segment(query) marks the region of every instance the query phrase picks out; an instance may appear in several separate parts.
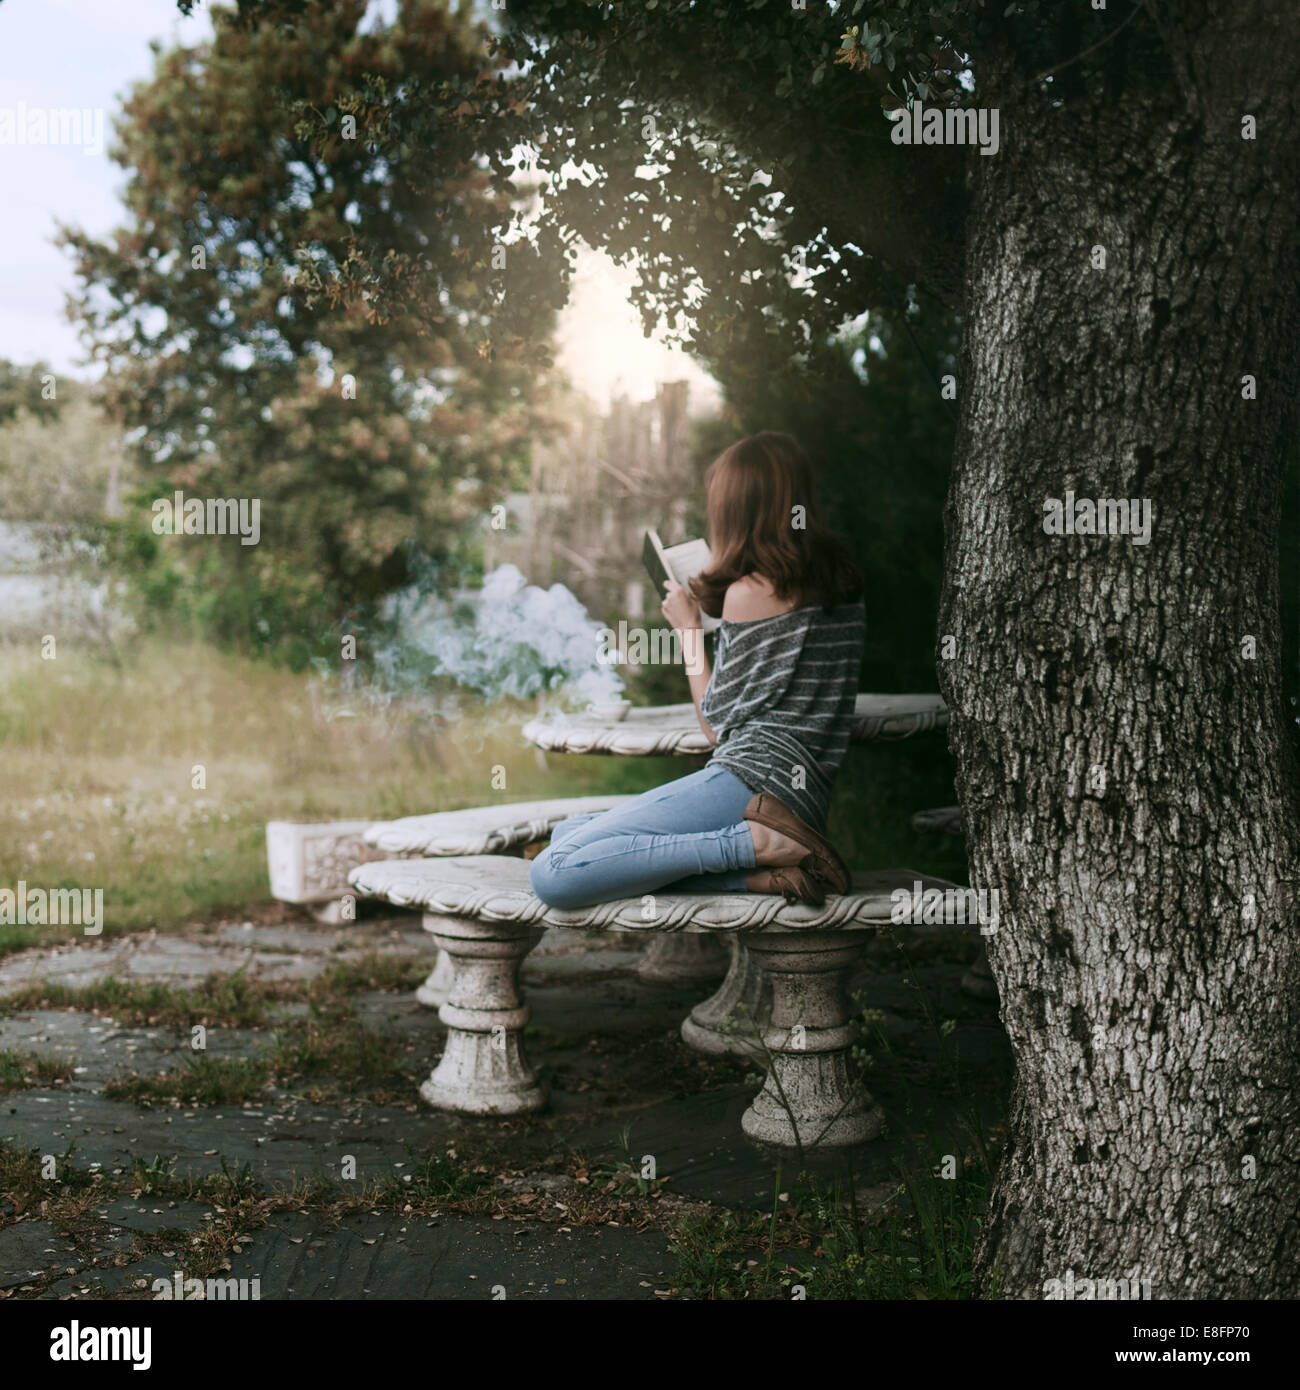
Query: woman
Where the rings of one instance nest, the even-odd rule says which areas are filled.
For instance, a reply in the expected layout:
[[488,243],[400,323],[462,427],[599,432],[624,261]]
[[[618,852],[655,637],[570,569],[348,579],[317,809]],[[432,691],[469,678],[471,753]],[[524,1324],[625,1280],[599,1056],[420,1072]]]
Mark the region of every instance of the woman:
[[[550,844],[531,864],[531,888],[549,906],[570,909],[658,890],[780,893],[790,901],[820,904],[828,891],[843,893],[849,888],[849,871],[823,834],[833,781],[847,751],[864,635],[863,581],[816,505],[810,460],[786,433],[763,432],[735,443],[715,460],[705,477],[712,565],[685,588],[672,582],[661,610],[682,639],[693,702],[703,731],[715,750],[704,768],[604,813],[570,818],[555,829]],[[713,671],[704,655],[700,609],[720,618]]]

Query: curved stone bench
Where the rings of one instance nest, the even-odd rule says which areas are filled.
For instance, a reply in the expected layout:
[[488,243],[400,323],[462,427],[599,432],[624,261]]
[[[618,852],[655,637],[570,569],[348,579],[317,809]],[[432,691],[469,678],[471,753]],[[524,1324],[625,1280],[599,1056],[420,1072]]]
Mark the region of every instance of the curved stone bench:
[[371,824],[364,834],[364,841],[392,857],[447,857],[503,854],[548,837],[559,823],[574,816],[604,812],[630,799],[626,794],[552,799],[499,804],[426,814]]
[[[626,795],[605,795],[502,804],[421,815],[370,825],[364,833],[364,844],[376,852],[355,857],[353,865],[367,858],[414,857],[448,857],[513,853],[534,842],[548,838],[559,823],[574,816],[604,812],[632,799]],[[645,979],[675,982],[716,979],[727,968],[724,954],[710,938],[657,937],[650,942],[636,972]],[[433,971],[416,992],[418,1001],[436,1009],[446,1001],[452,973],[450,958],[440,952]]]
[[[572,816],[607,811],[629,798],[623,795],[552,799],[466,808],[369,824],[362,837],[365,844],[386,857],[446,857],[512,853],[535,841],[547,838],[558,824]],[[440,950],[433,970],[416,992],[416,1000],[430,1008],[440,1008],[446,1001],[453,974],[451,959]]]
[[385,861],[359,865],[348,877],[357,892],[401,906],[423,908],[426,928],[455,964],[450,995],[439,1014],[449,1033],[444,1054],[420,1092],[434,1106],[468,1113],[506,1115],[538,1110],[546,1103],[545,1086],[525,1057],[521,1034],[530,1014],[519,987],[519,966],[547,925],[635,933],[699,933],[741,938],[772,985],[772,1013],[760,1043],[769,1066],[766,1084],[745,1113],[741,1128],[754,1140],[783,1147],[833,1147],[861,1142],[878,1134],[883,1116],[850,1068],[850,1049],[857,1035],[847,995],[848,977],[869,932],[894,921],[896,889],[954,889],[952,884],[902,869],[856,875],[851,893],[828,898],[822,908],[788,904],[773,894],[652,894],[572,911],[550,909],[530,891],[527,864],[514,858],[476,857]]
[[268,869],[272,897],[309,908],[323,921],[349,920],[340,909],[340,900],[348,894],[347,873],[360,863],[378,859],[411,856],[429,857],[514,852],[530,842],[548,837],[556,825],[571,816],[608,810],[629,798],[619,795],[552,799],[466,808],[381,822],[357,820],[311,823],[269,821],[266,828]]

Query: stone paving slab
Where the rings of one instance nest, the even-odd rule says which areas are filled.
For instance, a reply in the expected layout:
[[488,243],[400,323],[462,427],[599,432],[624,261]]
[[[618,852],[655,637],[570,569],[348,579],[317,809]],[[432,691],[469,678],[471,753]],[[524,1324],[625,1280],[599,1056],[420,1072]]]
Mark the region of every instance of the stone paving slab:
[[[0,1045],[82,1059],[72,1085],[15,1092],[0,1100],[0,1136],[60,1154],[73,1142],[77,1161],[126,1170],[159,1154],[184,1177],[220,1173],[222,1161],[249,1164],[254,1175],[269,1182],[338,1171],[341,1155],[353,1154],[364,1174],[383,1175],[423,1146],[467,1132],[495,1135],[511,1132],[503,1123],[434,1111],[412,1097],[411,1106],[349,1106],[313,1103],[272,1088],[256,1104],[204,1107],[164,1104],[145,1109],[98,1094],[105,1080],[127,1068],[146,1073],[180,1065],[191,1054],[185,1029],[120,1029],[86,1013],[56,1011],[0,1018]],[[552,1083],[552,1108],[537,1123],[548,1144],[556,1123],[575,1127],[570,1140],[608,1152],[627,1118],[651,1135],[683,1180],[691,1174],[690,1194],[708,1197],[711,1182],[734,1198],[768,1180],[771,1158],[739,1140],[739,1118],[756,1086],[745,1063],[701,1057],[682,1046],[676,1033],[681,1019],[708,988],[644,982],[630,970],[601,979],[600,1007],[594,1010],[590,982],[541,970],[529,991],[533,1017],[527,1037],[531,1056],[548,1069]],[[1006,1040],[987,1008],[960,995],[953,966],[924,966],[911,976],[930,993],[947,992],[955,1017],[967,1019],[950,1041],[966,1065],[1004,1066]],[[357,997],[357,1014],[369,1027],[410,1038],[420,1074],[437,1060],[445,1031],[432,1012],[408,994],[373,992]],[[899,977],[866,970],[854,979],[884,1013],[880,1026],[914,1066],[938,1064],[939,1044],[928,1024],[903,1017],[915,994]],[[252,1056],[274,1044],[269,1031],[211,1029],[208,1049],[213,1055]],[[905,1085],[871,1081],[877,1100],[901,1115],[910,1102]]]
[[159,1069],[166,1065],[174,1044],[171,1037],[163,1037],[160,1030],[122,1030],[108,1020],[80,1011],[53,1010],[0,1016],[0,1049],[25,1052],[73,1063],[73,1087],[98,1089],[97,1083],[120,1066],[135,1070]]
[[595,932],[557,926],[547,926],[541,940],[525,960],[525,968],[529,962],[557,957],[570,957],[576,960],[588,962],[593,969],[605,968],[604,956],[630,957],[634,964],[639,962],[644,950],[645,942],[621,933]]
[[211,1208],[205,1204],[186,1200],[161,1199],[144,1195],[138,1198],[127,1195],[113,1198],[108,1204],[97,1209],[98,1215],[113,1226],[141,1234],[155,1234],[161,1231],[180,1230],[192,1231],[200,1228],[205,1220],[211,1217]]
[[673,1264],[663,1232],[638,1232],[622,1227],[563,1227],[513,1220],[444,1215],[434,1220],[386,1212],[349,1215],[336,1227],[293,1213],[254,1233],[243,1254],[232,1257],[228,1278],[260,1279],[261,1299],[495,1299],[649,1299],[670,1280]]
[[46,981],[76,988],[93,984],[111,975],[124,980],[160,981],[179,986],[196,984],[211,975],[231,974],[243,969],[249,977],[270,981],[307,981],[339,961],[359,959],[371,953],[406,955],[428,958],[431,968],[437,948],[414,916],[394,925],[391,921],[358,923],[345,929],[317,928],[292,929],[226,925],[213,934],[144,934],[73,945],[31,948],[0,959],[0,995],[15,992],[34,982]]
[[150,1256],[144,1259],[124,1265],[101,1268],[88,1267],[49,1285],[41,1296],[46,1299],[95,1299],[129,1290],[138,1291],[141,1298],[152,1297],[148,1291],[156,1278],[171,1280],[178,1261],[158,1256]]
[[71,1097],[59,1092],[24,1091],[10,1095],[0,1111],[0,1137],[17,1145],[61,1153],[75,1142],[74,1161],[83,1166],[99,1164],[107,1171],[130,1172],[138,1160],[149,1164],[157,1154],[182,1177],[204,1177],[221,1173],[223,1157],[230,1166],[247,1163],[254,1179],[285,1185],[294,1178],[323,1174],[338,1177],[343,1155],[353,1155],[361,1176],[385,1176],[414,1149],[448,1136],[454,1128],[449,1117],[434,1111],[410,1112],[398,1107],[366,1107],[364,1117],[285,1098],[254,1110],[234,1106],[138,1109],[130,1103],[91,1095]]
[[21,1285],[57,1269],[78,1265],[82,1262],[74,1244],[65,1237],[58,1234],[51,1223],[43,1220],[20,1219],[0,1230],[0,1288],[9,1288]]
[[[188,1031],[169,1027],[124,1028],[105,1018],[77,1010],[52,1010],[43,1012],[27,1011],[0,1017],[0,1049],[28,1052],[74,1063],[73,1078],[66,1088],[99,1092],[107,1080],[122,1073],[148,1074],[180,1066],[195,1056]],[[210,1026],[206,1031],[206,1056],[246,1058],[273,1047],[275,1038],[267,1031]]]
[[[0,959],[0,997],[41,981],[76,988],[92,985],[111,975],[122,980],[159,981],[182,987],[196,985],[207,977],[244,971],[249,977],[267,981],[306,981],[341,961],[356,960],[372,953],[427,958],[431,969],[438,947],[421,927],[418,913],[394,921],[362,922],[344,927],[308,926],[263,927],[252,924],[226,924],[202,933],[165,935],[149,934],[68,945],[32,948]],[[616,935],[550,928],[524,967],[571,974],[625,968],[639,962],[643,946]]]
[[[65,1277],[49,1285],[40,1296],[47,1299],[87,1297],[93,1298],[124,1291],[136,1291],[142,1280],[147,1289],[155,1278],[172,1278],[173,1270],[182,1264],[190,1238],[200,1232],[212,1217],[211,1209],[201,1203],[144,1197],[117,1196],[95,1212],[104,1224],[93,1233],[93,1256],[88,1258],[72,1248]],[[135,1246],[137,1234],[155,1235],[176,1233],[176,1248],[131,1261],[128,1254]]]

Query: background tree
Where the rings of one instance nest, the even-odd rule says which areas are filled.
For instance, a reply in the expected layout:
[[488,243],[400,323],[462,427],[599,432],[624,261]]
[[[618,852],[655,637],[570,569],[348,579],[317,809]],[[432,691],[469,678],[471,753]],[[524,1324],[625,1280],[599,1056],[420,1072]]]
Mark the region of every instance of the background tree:
[[[74,304],[95,358],[105,362],[104,399],[132,440],[143,478],[143,529],[126,548],[154,605],[192,596],[207,629],[228,640],[308,652],[337,642],[337,627],[407,580],[413,544],[448,561],[463,551],[462,538],[524,459],[533,424],[534,371],[483,350],[491,293],[473,285],[475,257],[501,256],[491,235],[515,189],[491,187],[453,125],[427,121],[416,138],[389,117],[394,92],[429,81],[470,88],[488,70],[481,31],[437,0],[405,0],[393,24],[366,25],[364,0],[312,8],[293,30],[234,28],[216,11],[212,42],[156,54],[154,77],[133,90],[118,123],[114,158],[129,171],[127,224],[107,241],[65,229],[83,287]],[[178,487],[193,496],[260,498],[263,541],[177,538],[155,547],[147,504]],[[337,289],[358,226],[404,265],[421,265],[420,292],[394,313],[375,306],[364,283]],[[531,321],[532,339],[546,341],[546,314]]]
[[62,405],[77,394],[80,384],[63,377],[62,384],[46,362],[40,361],[29,364],[22,364],[0,359],[0,426],[12,421],[21,410],[26,410],[37,420],[47,422],[56,418]]
[[[1295,1154],[1300,954],[1294,895],[1300,844],[1294,729],[1285,700],[1278,554],[1284,462],[1296,435],[1297,397],[1288,380],[1300,323],[1296,141],[1300,29],[1288,0],[1144,0],[1112,10],[1034,0],[900,0],[794,7],[783,0],[612,5],[595,0],[515,0],[506,50],[519,81],[474,93],[460,113],[499,172],[527,145],[553,181],[536,235],[539,266],[554,266],[575,234],[640,261],[646,315],[689,313],[695,345],[711,360],[752,363],[750,396],[761,394],[777,362],[796,369],[842,319],[888,305],[903,317],[934,303],[961,312],[964,328],[939,648],[974,883],[1003,893],[1002,925],[989,950],[1018,1067],[1009,1143],[977,1269],[980,1289],[1033,1299],[1064,1274],[1149,1280],[1154,1296],[1295,1296],[1300,1176]],[[1000,151],[893,145],[883,110],[904,100],[998,109]],[[1151,500],[1152,540],[1044,534],[1044,500],[1066,494]],[[386,265],[382,244],[357,242],[356,267]],[[247,18],[276,13],[275,0],[243,0]],[[408,292],[389,263],[382,292]]]

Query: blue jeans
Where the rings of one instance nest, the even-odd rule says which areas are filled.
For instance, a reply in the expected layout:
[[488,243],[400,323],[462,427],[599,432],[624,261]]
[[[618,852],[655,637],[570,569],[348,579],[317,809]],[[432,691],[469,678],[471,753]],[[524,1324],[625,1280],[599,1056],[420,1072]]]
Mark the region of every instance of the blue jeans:
[[755,794],[731,772],[719,767],[706,767],[661,787],[655,788],[609,811],[568,818],[554,829],[549,846],[531,862],[530,881],[533,892],[549,906],[559,909],[572,909],[667,888],[676,891],[745,891],[747,873],[755,868],[753,841],[742,811]]

